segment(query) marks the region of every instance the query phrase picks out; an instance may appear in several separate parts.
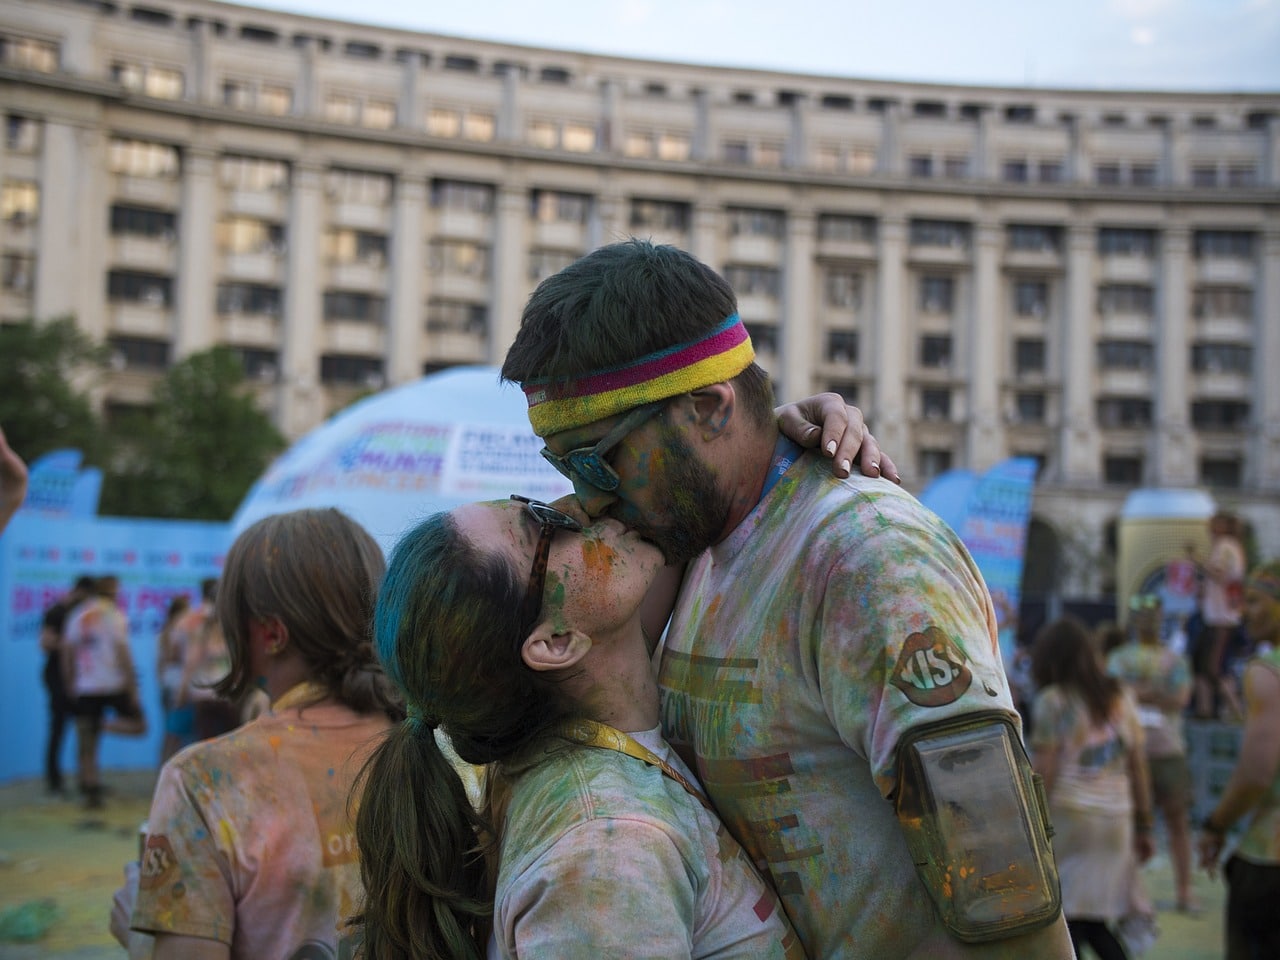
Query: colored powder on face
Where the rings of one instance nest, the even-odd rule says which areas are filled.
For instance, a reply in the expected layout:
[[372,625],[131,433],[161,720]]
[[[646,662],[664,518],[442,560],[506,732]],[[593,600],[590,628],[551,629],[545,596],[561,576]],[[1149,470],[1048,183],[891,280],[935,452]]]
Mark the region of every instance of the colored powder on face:
[[617,559],[618,555],[616,550],[602,541],[594,539],[583,540],[582,551],[587,577],[592,580],[601,581],[608,577]]

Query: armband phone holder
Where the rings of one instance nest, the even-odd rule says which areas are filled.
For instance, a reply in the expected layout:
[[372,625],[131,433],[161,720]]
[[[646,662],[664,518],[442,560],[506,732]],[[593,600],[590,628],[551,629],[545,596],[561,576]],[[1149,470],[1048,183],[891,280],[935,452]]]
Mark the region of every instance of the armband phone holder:
[[917,870],[933,898],[948,929],[961,941],[979,942],[1001,939],[1043,927],[1059,917],[1061,892],[1050,840],[1052,835],[1042,779],[1032,772],[1016,728],[1006,714],[986,711],[915,728],[904,736],[898,747],[899,781],[894,798],[895,810]]

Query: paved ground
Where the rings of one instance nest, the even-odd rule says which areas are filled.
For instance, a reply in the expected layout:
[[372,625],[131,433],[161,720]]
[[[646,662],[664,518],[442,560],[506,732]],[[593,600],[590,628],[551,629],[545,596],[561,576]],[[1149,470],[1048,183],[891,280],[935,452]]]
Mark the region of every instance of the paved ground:
[[[122,960],[125,952],[112,941],[107,926],[112,893],[121,881],[121,864],[137,855],[137,830],[147,812],[154,776],[149,772],[109,774],[107,782],[113,790],[104,811],[91,814],[74,802],[44,796],[39,781],[26,781],[0,787],[0,922],[9,910],[25,906],[29,917],[54,908],[56,916],[42,940],[31,943],[0,942],[0,960]],[[1195,917],[1172,912],[1173,888],[1167,855],[1162,853],[1145,869],[1145,880],[1160,911],[1161,936],[1145,960],[1216,960],[1221,957],[1221,918],[1223,886],[1201,874],[1196,877],[1196,891],[1205,909]]]

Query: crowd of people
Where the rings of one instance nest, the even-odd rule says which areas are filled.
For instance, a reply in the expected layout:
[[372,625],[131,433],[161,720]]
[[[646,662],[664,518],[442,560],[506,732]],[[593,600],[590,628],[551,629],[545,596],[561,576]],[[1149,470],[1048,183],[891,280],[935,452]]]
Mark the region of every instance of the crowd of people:
[[[415,960],[492,957],[1069,958],[1090,948],[1103,960],[1123,959],[1153,915],[1137,869],[1151,854],[1154,813],[1165,817],[1182,909],[1194,909],[1183,714],[1194,688],[1189,661],[1161,641],[1159,600],[1134,598],[1130,637],[1107,654],[1084,624],[1056,621],[1037,636],[1029,664],[1036,691],[1027,746],[998,647],[996,613],[977,567],[954,532],[908,494],[857,414],[829,395],[777,410],[726,282],[680,249],[632,240],[599,248],[538,285],[502,371],[523,389],[545,458],[572,482],[575,494],[551,505],[521,498],[469,505],[424,519],[403,536],[387,563],[369,534],[337,510],[304,510],[263,519],[240,534],[196,609],[171,608],[157,650],[167,735],[143,853],[114,899],[110,928],[133,957]],[[1272,650],[1243,670],[1241,762],[1199,837],[1201,865],[1214,870],[1233,827],[1248,824],[1227,865],[1229,959],[1280,955],[1268,909],[1280,893],[1280,655]],[[47,628],[82,740],[79,776],[88,801],[101,803],[96,768],[84,750],[101,731],[141,721],[127,638],[107,581],[80,585]],[[1243,591],[1243,627],[1261,647],[1280,645],[1280,563],[1257,569]]]

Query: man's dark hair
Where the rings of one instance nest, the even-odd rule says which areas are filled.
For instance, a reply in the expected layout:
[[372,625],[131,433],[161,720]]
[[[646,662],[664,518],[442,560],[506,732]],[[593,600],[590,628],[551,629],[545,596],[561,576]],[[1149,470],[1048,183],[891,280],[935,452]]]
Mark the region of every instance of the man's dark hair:
[[208,603],[213,603],[216,598],[218,582],[218,578],[203,578],[200,583],[200,587],[202,599]]
[[86,595],[92,593],[95,587],[95,578],[89,575],[82,574],[75,579],[72,589],[78,593]]
[[[736,297],[726,281],[711,268],[680,248],[633,238],[592,251],[539,284],[524,309],[519,330],[501,370],[502,379],[519,383],[543,377],[575,377],[619,366],[663,349],[700,339],[737,312]],[[745,412],[759,423],[771,423],[773,397],[768,375],[754,363],[733,381],[742,397]]]

